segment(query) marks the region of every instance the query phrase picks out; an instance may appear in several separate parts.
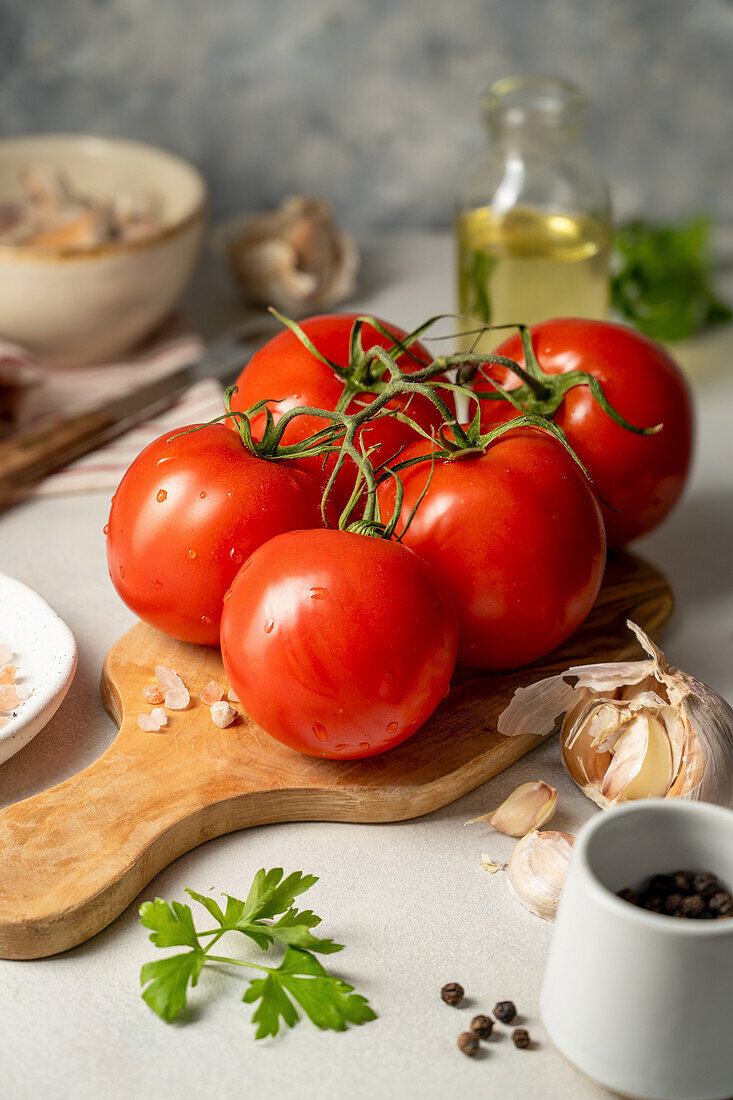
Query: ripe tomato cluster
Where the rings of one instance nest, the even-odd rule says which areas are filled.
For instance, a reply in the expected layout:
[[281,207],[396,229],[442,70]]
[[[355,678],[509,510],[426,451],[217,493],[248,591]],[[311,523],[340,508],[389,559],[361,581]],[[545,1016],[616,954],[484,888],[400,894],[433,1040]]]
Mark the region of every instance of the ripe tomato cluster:
[[[345,759],[368,756],[392,747],[416,732],[448,693],[455,663],[493,670],[521,667],[543,656],[568,638],[588,615],[602,583],[607,539],[616,547],[654,527],[670,510],[684,485],[691,449],[691,410],[685,383],[671,359],[654,343],[619,326],[585,321],[552,321],[505,343],[472,381],[470,422],[457,424],[453,391],[445,373],[456,357],[434,361],[415,335],[374,319],[334,314],[289,327],[256,353],[239,377],[229,419],[157,439],[134,460],[112,500],[107,543],[110,575],[121,597],[142,619],[177,640],[220,646],[227,676],[249,716],[273,736],[303,753]],[[617,422],[623,419],[654,434],[635,433]]]

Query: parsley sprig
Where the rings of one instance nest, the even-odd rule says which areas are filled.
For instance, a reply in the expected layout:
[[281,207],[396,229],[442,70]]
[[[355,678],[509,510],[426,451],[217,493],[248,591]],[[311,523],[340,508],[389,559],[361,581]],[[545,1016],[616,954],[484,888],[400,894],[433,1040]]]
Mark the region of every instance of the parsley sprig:
[[[197,932],[190,906],[157,898],[140,906],[141,925],[151,930],[150,941],[160,948],[183,946],[189,950],[144,964],[140,977],[145,1002],[165,1021],[174,1021],[185,1008],[188,989],[195,986],[204,966],[215,962],[247,967],[262,971],[265,976],[251,980],[242,1001],[256,1005],[251,1021],[257,1025],[256,1039],[278,1035],[281,1020],[291,1028],[299,1019],[296,1003],[318,1028],[344,1031],[348,1023],[361,1024],[377,1017],[365,998],[353,992],[353,987],[327,972],[315,954],[327,955],[342,950],[342,945],[314,935],[312,931],[322,920],[310,910],[299,910],[293,905],[294,899],[317,883],[317,877],[296,872],[284,877],[282,868],[258,871],[245,901],[227,895],[224,910],[214,899],[187,888],[186,893],[206,909],[218,927]],[[284,945],[285,953],[279,967],[269,967],[254,961],[213,954],[211,950],[226,932],[238,932],[249,938],[264,953],[274,944]]]
[[703,330],[730,320],[733,315],[729,305],[716,294],[713,284],[714,268],[710,245],[711,221],[703,216],[680,224],[654,225],[638,219],[618,228],[614,236],[616,272],[611,281],[612,305],[645,335],[658,340],[674,341],[688,338]]

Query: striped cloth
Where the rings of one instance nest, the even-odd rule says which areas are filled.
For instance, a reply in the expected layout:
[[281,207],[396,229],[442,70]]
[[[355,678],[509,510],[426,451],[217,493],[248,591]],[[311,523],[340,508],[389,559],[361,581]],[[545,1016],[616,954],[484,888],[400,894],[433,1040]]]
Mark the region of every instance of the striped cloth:
[[[137,387],[176,370],[199,357],[205,348],[198,336],[174,324],[138,354],[118,363],[74,369],[42,370],[28,354],[14,345],[0,341],[0,376],[12,369],[17,377],[32,379],[18,418],[20,424],[49,415],[69,415],[81,412],[133,391]],[[128,466],[144,447],[158,436],[189,424],[213,419],[224,411],[222,386],[212,378],[193,385],[178,403],[158,416],[133,428],[124,435],[50,476],[35,488],[36,495],[54,495],[98,491],[114,490]]]

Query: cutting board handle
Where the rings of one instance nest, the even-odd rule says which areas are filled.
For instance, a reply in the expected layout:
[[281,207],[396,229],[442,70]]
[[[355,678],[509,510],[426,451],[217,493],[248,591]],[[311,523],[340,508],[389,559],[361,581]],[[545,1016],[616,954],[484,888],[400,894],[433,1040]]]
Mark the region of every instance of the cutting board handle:
[[[273,805],[273,795],[256,782],[249,791],[246,778],[239,774],[234,789],[224,776],[217,776],[216,760],[204,762],[195,774],[178,771],[174,777],[161,759],[165,735],[148,735],[156,752],[140,755],[142,740],[123,729],[104,755],[85,770],[57,786],[6,808],[0,814],[0,958],[38,958],[65,950],[90,937],[122,912],[152,878],[182,853],[224,832],[283,818],[289,791],[280,791]],[[164,748],[174,760],[175,749],[169,741]],[[212,801],[212,783],[217,786],[218,797]]]

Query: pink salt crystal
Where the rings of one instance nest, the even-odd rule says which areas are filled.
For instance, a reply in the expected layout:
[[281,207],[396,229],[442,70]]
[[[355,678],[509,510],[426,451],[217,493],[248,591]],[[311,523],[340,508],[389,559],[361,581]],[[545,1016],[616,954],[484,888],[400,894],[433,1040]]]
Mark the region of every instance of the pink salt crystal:
[[7,665],[11,660],[13,656],[13,649],[6,643],[0,643],[0,667]]
[[16,672],[17,670],[15,665],[7,665],[0,669],[0,685],[7,684],[13,684],[15,681]]
[[168,718],[165,710],[161,707],[154,707],[151,712],[151,717],[157,721],[160,727],[167,726]]
[[18,706],[21,700],[16,686],[11,683],[6,685],[0,685],[0,711],[11,711]]
[[171,669],[166,666],[155,665],[155,675],[166,690],[165,699],[165,705],[168,709],[177,710],[183,710],[189,705],[190,697],[189,693],[180,677]]
[[237,703],[241,702],[241,701],[236,693],[233,689],[230,689],[228,693],[227,698],[232,702]]
[[165,697],[165,690],[159,682],[155,684],[147,685],[142,692],[143,697],[145,701],[151,704],[159,704],[163,702]]
[[160,728],[160,724],[157,721],[151,714],[141,713],[138,717],[138,725],[141,730],[148,732],[155,732]]
[[160,665],[155,665],[155,675],[160,683],[167,687],[183,686],[180,678],[174,670],[166,666]]
[[223,688],[215,681],[211,680],[204,688],[200,694],[200,698],[203,703],[210,706],[214,703],[218,702],[223,698],[224,692]]
[[190,700],[190,695],[185,687],[181,689],[177,688],[171,688],[166,692],[165,701],[166,708],[173,710],[183,710],[188,707]]
[[230,725],[237,718],[237,711],[224,701],[218,701],[213,704],[210,709],[212,721],[219,728],[224,728]]

